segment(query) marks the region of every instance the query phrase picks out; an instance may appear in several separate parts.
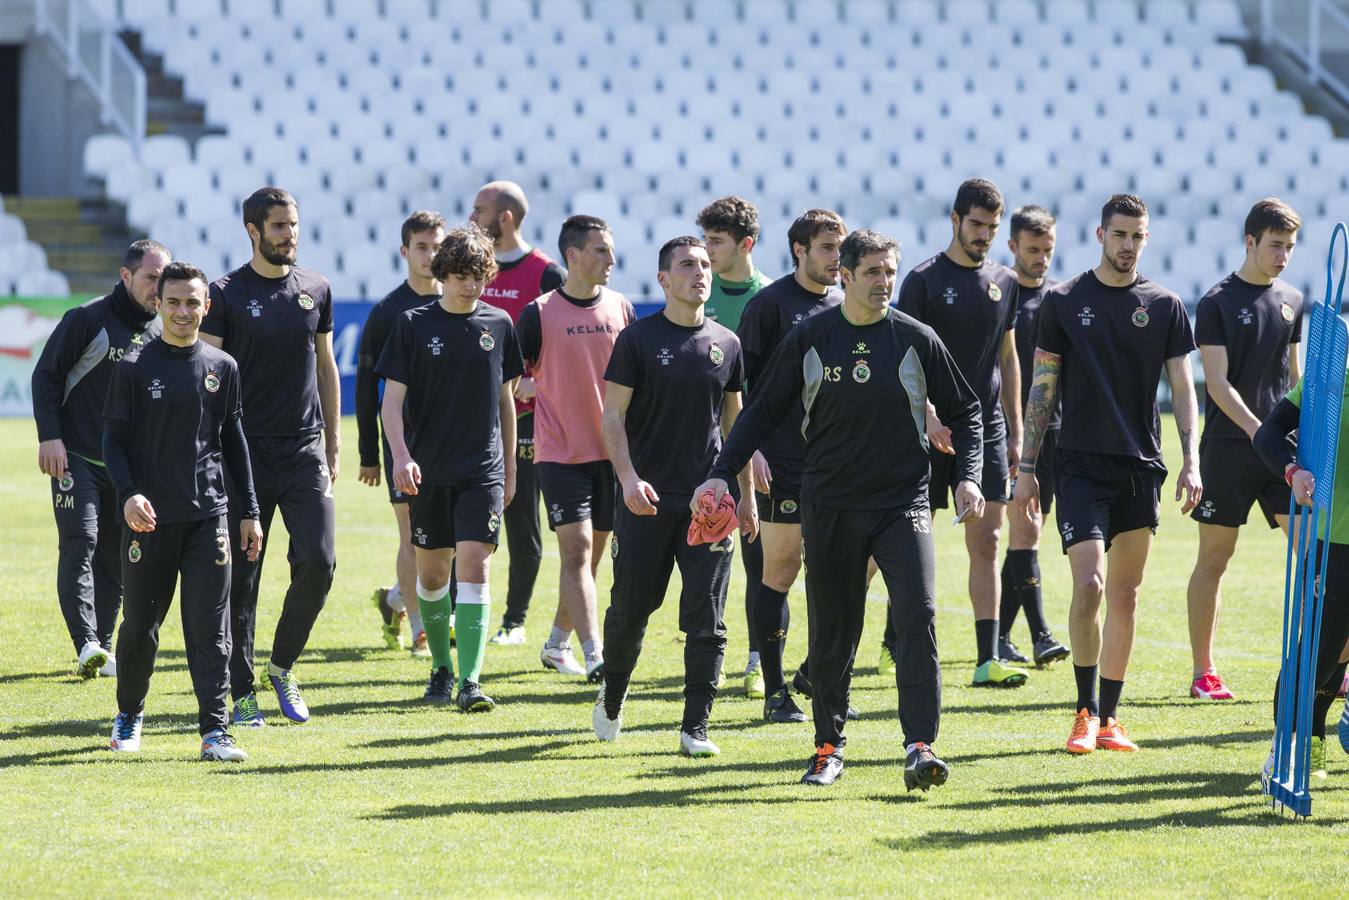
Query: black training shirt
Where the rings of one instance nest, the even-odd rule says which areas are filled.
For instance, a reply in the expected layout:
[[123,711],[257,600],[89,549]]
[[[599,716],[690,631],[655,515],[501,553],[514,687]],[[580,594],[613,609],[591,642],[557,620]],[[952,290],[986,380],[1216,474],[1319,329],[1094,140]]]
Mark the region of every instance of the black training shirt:
[[1007,267],[988,258],[976,267],[961,266],[943,252],[915,266],[903,280],[897,302],[900,310],[932,327],[952,356],[981,403],[984,419],[984,440],[991,441],[1005,440],[1005,420],[1000,398],[1001,377],[999,355],[1006,332],[1014,328],[1016,313],[1017,283],[1015,273]]
[[[747,304],[741,316],[738,333],[745,359],[745,376],[751,395],[768,362],[789,332],[797,325],[841,304],[844,294],[836,287],[829,287],[824,295],[812,292],[801,286],[794,273],[788,273],[762,288]],[[803,449],[801,435],[801,413],[799,407],[793,407],[775,432],[755,448],[761,451],[768,462],[773,479],[789,486],[801,484]]]
[[929,476],[929,445],[926,432],[926,403],[931,400],[943,422],[951,428],[959,479],[978,482],[982,466],[982,428],[979,401],[931,328],[890,307],[884,319],[867,327],[851,324],[840,309],[829,310],[791,330],[754,387],[749,405],[736,422],[710,473],[730,482],[779,424],[794,417],[802,422],[805,455],[800,498],[822,506],[846,509],[926,508]]
[[61,439],[68,452],[92,461],[102,461],[103,411],[113,368],[125,353],[142,345],[161,333],[161,322],[155,314],[142,309],[119,282],[109,294],[67,311],[46,341],[31,378],[32,401],[39,441]]
[[284,278],[268,278],[257,273],[248,263],[210,284],[211,305],[200,331],[222,339],[222,348],[237,360],[248,410],[243,426],[248,436],[298,436],[319,433],[324,425],[317,384],[316,334],[333,332],[331,291],[326,277],[295,265]]
[[[1044,292],[1056,283],[1045,279],[1039,288],[1030,288],[1017,284],[1017,307],[1014,337],[1018,354],[1021,377],[1021,397],[1023,413],[1026,408],[1029,392],[1033,382],[1036,321]],[[1059,429],[1061,421],[1061,400],[1057,397],[1047,430]]]
[[660,312],[640,320],[620,332],[605,373],[605,380],[634,389],[624,421],[631,460],[639,477],[653,486],[662,499],[672,496],[687,499],[703,480],[721,446],[720,424],[725,392],[740,392],[743,380],[743,361],[738,339],[729,329],[709,319],[694,327],[677,325]]
[[1188,316],[1178,295],[1139,275],[1131,287],[1104,286],[1091,270],[1055,286],[1044,294],[1038,319],[1036,346],[1062,357],[1059,384],[1063,415],[1058,447],[1068,449],[1129,456],[1160,468],[1162,464],[1159,415],[1155,395],[1166,360],[1184,356],[1196,349]]
[[240,380],[237,364],[228,354],[201,341],[185,348],[165,344],[161,337],[126,355],[113,371],[105,408],[106,429],[104,447],[107,465],[121,507],[132,494],[144,494],[153,506],[158,524],[198,521],[225,513],[228,505],[223,466],[228,466],[245,518],[258,518],[248,453],[239,420],[242,414]]
[[[1227,379],[1254,415],[1263,421],[1290,389],[1288,363],[1289,346],[1301,341],[1303,296],[1297,289],[1278,279],[1266,286],[1253,285],[1232,273],[1201,297],[1195,316],[1195,337],[1198,344],[1225,346],[1228,359]],[[1247,439],[1246,433],[1226,415],[1206,389],[1204,440],[1223,438]]]
[[379,377],[406,385],[405,413],[417,424],[408,444],[409,453],[420,468],[423,483],[444,485],[501,482],[505,478],[499,403],[503,385],[521,375],[524,369],[514,328],[507,313],[480,300],[472,313],[450,313],[438,302],[407,311],[399,317],[375,368]]
[[379,301],[370,309],[361,333],[358,354],[355,395],[355,402],[358,437],[359,464],[363,467],[378,467],[380,462],[379,418],[380,408],[380,379],[375,372],[375,367],[399,316],[406,311],[435,302],[439,299],[439,295],[418,295],[406,280],[393,291]]

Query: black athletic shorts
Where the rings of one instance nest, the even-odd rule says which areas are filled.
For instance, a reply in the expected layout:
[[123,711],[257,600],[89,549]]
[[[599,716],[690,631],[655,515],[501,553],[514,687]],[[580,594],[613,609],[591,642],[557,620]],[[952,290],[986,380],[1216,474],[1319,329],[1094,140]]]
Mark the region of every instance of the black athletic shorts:
[[1104,540],[1107,551],[1116,535],[1146,527],[1154,532],[1159,521],[1160,491],[1168,473],[1132,457],[1059,448],[1056,453],[1055,470],[1059,528],[1064,552],[1074,544],[1090,540]]
[[781,524],[801,524],[799,487],[794,485],[781,485],[776,481],[770,481],[770,494],[755,492],[756,503],[759,518],[762,523]]
[[455,485],[420,485],[418,493],[411,498],[410,520],[413,545],[424,550],[453,548],[458,541],[474,541],[497,546],[504,507],[504,485],[500,483]]
[[1275,515],[1288,515],[1291,492],[1284,480],[1270,471],[1258,457],[1249,441],[1237,438],[1200,441],[1200,473],[1203,486],[1203,501],[1190,513],[1193,519],[1202,524],[1238,527],[1246,524],[1251,506],[1257,501],[1271,529],[1278,527]]
[[607,459],[585,463],[567,464],[548,462],[536,462],[536,468],[545,503],[550,530],[556,531],[558,526],[591,520],[594,531],[609,532],[613,530],[615,504],[620,500],[613,466]]
[[395,485],[393,474],[393,456],[387,440],[381,435],[383,454],[383,468],[390,504],[410,503],[412,499],[411,495],[404,494]]
[[[983,442],[983,465],[980,488],[985,500],[989,502],[1006,502],[1010,499],[1009,482],[1009,464],[1005,439]],[[953,494],[958,484],[957,477],[956,456],[939,451],[934,446],[929,453],[930,463],[929,504],[931,509],[945,509],[948,505],[948,497]]]

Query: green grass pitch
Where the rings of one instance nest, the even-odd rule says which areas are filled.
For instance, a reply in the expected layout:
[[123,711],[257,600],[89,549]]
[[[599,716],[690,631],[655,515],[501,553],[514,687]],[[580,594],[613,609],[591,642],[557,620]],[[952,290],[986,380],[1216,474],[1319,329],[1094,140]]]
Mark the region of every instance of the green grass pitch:
[[[1227,580],[1218,662],[1240,699],[1223,705],[1191,702],[1184,593],[1196,546],[1196,528],[1168,497],[1141,600],[1137,641],[1121,714],[1143,752],[1072,758],[1060,749],[1070,727],[1071,668],[1037,672],[1023,690],[995,692],[970,689],[974,644],[960,535],[938,518],[939,641],[945,670],[944,716],[938,751],[953,767],[949,784],[925,797],[903,791],[895,689],[874,672],[884,605],[874,591],[853,693],[862,719],[850,725],[846,777],[831,790],[808,789],[797,783],[811,748],[810,726],[765,726],[736,676],[744,662],[743,577],[738,561],[728,611],[728,687],[714,709],[710,732],[724,753],[711,761],[676,756],[682,677],[674,612],[678,582],[649,630],[617,746],[601,746],[590,733],[591,686],[541,670],[536,656],[556,599],[557,551],[550,535],[524,647],[490,648],[483,682],[501,704],[491,715],[469,716],[420,703],[428,666],[404,653],[383,650],[370,590],[391,579],[395,532],[383,491],[357,483],[354,421],[348,420],[338,502],[338,566],[334,590],[296,671],[314,716],[307,726],[280,724],[273,696],[262,698],[271,726],[237,735],[252,758],[239,766],[196,761],[195,713],[176,611],[170,614],[147,708],[143,752],[119,758],[104,749],[115,708],[113,682],[79,682],[53,593],[56,545],[47,483],[37,470],[33,423],[0,421],[0,505],[5,548],[0,560],[0,802],[5,823],[0,894],[16,896],[89,894],[327,896],[372,895],[872,895],[1011,896],[1138,891],[1166,895],[1335,895],[1349,885],[1349,761],[1331,734],[1328,782],[1315,790],[1314,818],[1300,825],[1277,817],[1262,801],[1255,774],[1266,753],[1283,587],[1283,541],[1260,525],[1247,528]],[[269,646],[286,578],[283,532],[276,528],[260,606],[259,655]],[[1066,641],[1067,567],[1052,536],[1042,556],[1049,619]],[[805,651],[805,594],[791,593],[796,625],[786,655],[793,665]],[[494,616],[504,603],[505,548],[493,565]],[[1178,460],[1172,422],[1166,419],[1169,460]],[[608,564],[600,583],[601,609],[608,605]],[[1026,647],[1024,619],[1013,636]]]

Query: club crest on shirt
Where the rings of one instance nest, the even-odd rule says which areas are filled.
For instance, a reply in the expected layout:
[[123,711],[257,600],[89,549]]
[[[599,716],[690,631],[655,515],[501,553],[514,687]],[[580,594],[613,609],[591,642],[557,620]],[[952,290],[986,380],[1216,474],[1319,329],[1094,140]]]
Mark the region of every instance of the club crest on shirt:
[[1080,323],[1084,326],[1091,326],[1094,315],[1090,306],[1083,306],[1078,315]]
[[1294,319],[1295,315],[1294,309],[1287,303],[1283,303],[1280,310],[1285,322],[1291,323]]
[[714,343],[709,347],[709,358],[715,366],[721,365],[724,360],[724,353],[720,347]]
[[957,292],[955,288],[950,285],[943,290],[943,297],[945,304],[952,305],[956,302],[957,296]]
[[1252,324],[1253,320],[1253,316],[1251,311],[1248,307],[1244,307],[1236,314],[1243,325],[1248,326]]
[[208,371],[204,380],[204,385],[207,391],[211,393],[217,392],[220,387],[220,379],[214,371]]
[[668,348],[663,348],[657,353],[657,358],[662,366],[669,366],[674,356]]
[[480,347],[485,351],[489,352],[493,350],[495,346],[495,338],[488,332],[484,332],[480,335],[479,342]]
[[991,283],[988,288],[988,295],[992,301],[999,302],[1002,298],[1002,292],[999,286],[995,283]]
[[857,360],[852,371],[852,377],[855,382],[859,383],[866,383],[871,378],[871,370],[866,360]]
[[158,378],[154,378],[148,386],[149,391],[152,399],[161,399],[164,386],[164,383]]
[[298,297],[298,305],[305,310],[312,310],[314,307],[314,300],[308,293],[301,292]]
[[1142,328],[1147,326],[1149,321],[1149,316],[1146,308],[1141,306],[1131,314],[1131,323],[1137,327]]
[[138,540],[134,540],[130,542],[128,550],[128,561],[134,564],[139,562],[142,557],[142,551]]

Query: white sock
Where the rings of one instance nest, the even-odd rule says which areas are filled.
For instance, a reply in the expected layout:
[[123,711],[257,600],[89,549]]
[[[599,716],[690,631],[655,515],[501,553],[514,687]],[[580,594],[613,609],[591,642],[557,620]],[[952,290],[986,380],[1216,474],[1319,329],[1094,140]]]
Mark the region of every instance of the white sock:
[[280,668],[269,660],[267,667],[268,674],[277,677],[281,677],[288,673],[289,670]]
[[408,620],[411,631],[414,636],[425,631],[420,609],[420,605],[415,609],[407,609]]
[[477,584],[458,582],[457,603],[465,605],[490,605],[490,599],[488,595],[488,586],[484,584]]
[[589,660],[602,656],[603,650],[603,644],[601,639],[595,638],[582,642],[582,647],[585,658]]
[[747,673],[760,665],[760,653],[757,651],[749,651],[746,669]]
[[389,590],[386,601],[388,606],[395,612],[405,612],[406,608],[401,594],[401,590],[399,585],[396,581]]
[[547,645],[551,647],[559,647],[568,641],[571,632],[552,626],[550,636]]

